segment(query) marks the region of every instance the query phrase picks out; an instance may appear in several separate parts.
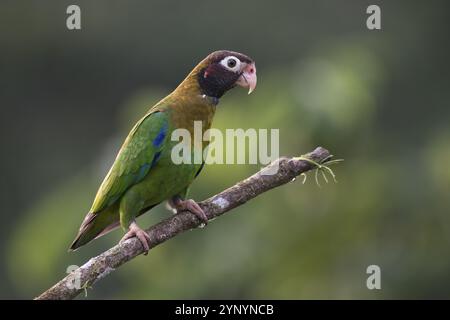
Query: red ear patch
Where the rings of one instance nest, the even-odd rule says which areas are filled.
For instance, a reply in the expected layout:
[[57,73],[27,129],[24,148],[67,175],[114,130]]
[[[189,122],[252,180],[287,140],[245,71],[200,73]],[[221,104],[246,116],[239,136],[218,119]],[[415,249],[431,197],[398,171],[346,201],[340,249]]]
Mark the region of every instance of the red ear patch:
[[204,78],[207,78],[208,76],[208,71],[205,71],[204,74]]

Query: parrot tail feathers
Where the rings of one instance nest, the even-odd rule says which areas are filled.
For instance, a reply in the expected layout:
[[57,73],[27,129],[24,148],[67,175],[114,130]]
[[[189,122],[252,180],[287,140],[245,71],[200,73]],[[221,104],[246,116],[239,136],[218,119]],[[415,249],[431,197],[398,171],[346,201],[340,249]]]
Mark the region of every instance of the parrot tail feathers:
[[[118,205],[114,205],[107,208],[102,211],[93,213],[91,212],[87,214],[81,225],[78,233],[75,239],[70,246],[69,251],[73,251],[95,239],[96,239],[112,231],[120,226]],[[159,203],[152,205],[147,207],[141,210],[138,215],[139,216],[151,209]]]
[[95,223],[95,218],[98,216],[94,213],[88,213],[83,221],[81,225],[78,233],[75,239],[72,243],[69,249],[69,251],[73,251],[94,239],[96,235],[92,237],[92,232],[89,232],[92,228]]
[[75,239],[70,246],[69,251],[73,251],[95,239],[96,239],[115,229],[120,225],[119,220],[118,214],[113,214],[110,212],[101,212],[97,213],[88,213],[80,227],[79,231]]
[[101,231],[94,239],[100,238],[102,236],[114,230],[120,226],[120,222],[118,221],[111,224]]

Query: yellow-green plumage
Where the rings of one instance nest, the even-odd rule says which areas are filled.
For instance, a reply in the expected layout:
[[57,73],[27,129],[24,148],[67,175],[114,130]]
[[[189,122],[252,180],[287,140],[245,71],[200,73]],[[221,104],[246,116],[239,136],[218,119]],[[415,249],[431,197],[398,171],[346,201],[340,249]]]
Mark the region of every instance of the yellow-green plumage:
[[[147,113],[132,129],[121,148],[110,170],[101,185],[94,200],[92,207],[82,223],[79,232],[70,249],[75,249],[119,226],[126,230],[134,219],[157,204],[176,196],[184,198],[189,186],[201,169],[202,165],[193,162],[189,164],[174,164],[171,158],[172,147],[179,141],[171,141],[171,133],[175,130],[180,128],[188,130],[193,138],[195,121],[201,121],[203,133],[210,128],[218,100],[223,93],[234,86],[234,82],[240,75],[226,71],[223,79],[219,66],[212,62],[227,54],[239,54],[226,51],[220,51],[212,54],[200,63],[173,92],[150,109]],[[206,147],[209,142],[203,142],[202,148]],[[212,92],[213,97],[204,93]]]
[[[109,231],[120,224],[125,230],[134,217],[151,207],[178,194],[182,195],[193,181],[202,164],[187,164],[175,165],[171,160],[171,154],[172,146],[178,142],[170,140],[171,132],[178,128],[184,128],[193,134],[194,126],[194,121],[202,121],[203,130],[210,128],[215,111],[215,105],[210,98],[202,96],[199,86],[195,78],[199,68],[195,68],[176,90],[149,110],[147,114],[135,125],[124,142],[114,163],[99,189],[92,206],[80,229],[79,233],[70,249],[76,249],[100,235],[108,226],[112,226]],[[166,125],[167,131],[163,140],[157,147],[152,142]],[[152,165],[155,155],[160,152],[159,159]]]

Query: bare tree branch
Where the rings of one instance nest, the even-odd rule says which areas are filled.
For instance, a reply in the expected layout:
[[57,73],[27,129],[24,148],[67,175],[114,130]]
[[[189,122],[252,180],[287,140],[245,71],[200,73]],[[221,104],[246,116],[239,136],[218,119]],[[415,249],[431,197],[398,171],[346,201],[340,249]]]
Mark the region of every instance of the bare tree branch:
[[[205,212],[209,221],[221,215],[267,191],[291,181],[297,176],[314,168],[315,164],[304,159],[305,157],[319,163],[326,161],[330,158],[330,154],[326,149],[319,147],[301,158],[292,158],[282,157],[253,175],[216,195],[204,201],[199,204]],[[126,262],[143,253],[143,248],[140,242],[135,238],[131,238],[92,258],[86,263],[34,299],[40,300],[51,299],[73,299],[87,287],[91,287],[94,283],[103,278]],[[150,239],[150,249],[185,231],[198,227],[201,223],[191,212],[180,212],[147,229]],[[81,286],[76,286],[76,278]]]

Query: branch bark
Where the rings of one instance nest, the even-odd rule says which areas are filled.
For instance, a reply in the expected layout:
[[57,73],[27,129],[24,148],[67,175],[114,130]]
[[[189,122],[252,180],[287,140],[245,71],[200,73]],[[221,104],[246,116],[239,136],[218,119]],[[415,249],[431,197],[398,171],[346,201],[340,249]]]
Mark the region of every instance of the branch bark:
[[[271,189],[290,182],[297,176],[314,168],[313,163],[295,158],[281,157],[255,174],[214,196],[199,203],[209,220],[213,219]],[[36,298],[36,300],[60,299],[64,300],[76,298],[86,287],[90,287],[99,280],[103,278],[123,264],[143,253],[143,249],[139,241],[135,237],[118,244],[101,254],[92,258],[82,266],[71,273]],[[150,249],[168,240],[185,231],[198,227],[201,223],[192,213],[184,211],[172,216],[146,230],[150,237]],[[320,147],[304,156],[319,163],[331,157],[329,151]],[[275,174],[266,174],[275,172]]]

